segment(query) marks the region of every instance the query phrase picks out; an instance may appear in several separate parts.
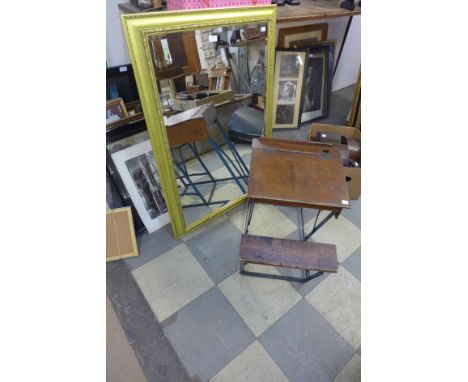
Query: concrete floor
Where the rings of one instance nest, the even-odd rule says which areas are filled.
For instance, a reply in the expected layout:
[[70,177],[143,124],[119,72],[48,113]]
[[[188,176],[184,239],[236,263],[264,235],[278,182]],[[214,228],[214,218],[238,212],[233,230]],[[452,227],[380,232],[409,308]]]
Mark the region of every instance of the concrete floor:
[[106,357],[106,367],[107,381],[118,382],[147,382],[140,365],[120,323],[108,297],[106,297],[106,332],[107,336]]

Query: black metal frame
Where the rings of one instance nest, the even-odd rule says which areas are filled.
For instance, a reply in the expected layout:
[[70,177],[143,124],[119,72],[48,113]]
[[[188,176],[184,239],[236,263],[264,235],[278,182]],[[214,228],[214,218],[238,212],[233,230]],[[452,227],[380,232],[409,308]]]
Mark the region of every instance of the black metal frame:
[[[214,205],[228,203],[230,200],[212,201],[212,199],[217,183],[234,180],[242,193],[246,192],[245,188],[241,182],[248,184],[249,170],[242,158],[224,130],[217,120],[215,122],[225,142],[232,154],[234,160],[230,158],[222,148],[211,138],[207,139],[210,145],[229,172],[231,176],[226,178],[215,179],[203,161],[198,152],[195,142],[183,144],[172,149],[173,153],[173,157],[176,169],[176,177],[180,180],[184,187],[180,195],[195,195],[199,197],[202,202],[181,206],[185,208]],[[189,173],[185,164],[185,160],[182,153],[183,146],[188,146],[202,167],[204,172]],[[208,200],[204,197],[198,189],[197,185],[207,184],[209,183],[213,184]],[[207,175],[210,180],[192,181],[191,176],[202,176]],[[175,150],[178,151],[180,160],[176,160]],[[189,186],[194,192],[188,192]]]
[[[299,277],[279,275],[247,271],[244,269],[248,262],[240,261],[240,268],[239,272],[244,275],[265,278],[283,280],[293,282],[298,282],[302,283],[307,282],[324,274],[324,272],[321,271],[310,274],[310,270],[304,270],[304,277]],[[304,227],[303,210],[301,206],[299,218],[300,222],[300,240],[306,241],[333,217],[338,218],[340,213],[341,212],[331,212],[317,225],[318,218],[321,210],[318,210],[312,230],[306,236],[304,232]],[[249,199],[247,203],[247,208],[244,229],[244,234],[248,234],[248,228],[250,224],[255,206],[255,202]]]

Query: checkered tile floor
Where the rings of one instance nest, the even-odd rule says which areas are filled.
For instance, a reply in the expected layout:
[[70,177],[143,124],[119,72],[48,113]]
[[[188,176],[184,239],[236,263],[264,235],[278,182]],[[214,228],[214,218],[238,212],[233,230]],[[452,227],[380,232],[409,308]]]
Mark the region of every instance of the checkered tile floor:
[[[338,274],[326,274],[305,284],[243,276],[239,275],[239,249],[245,205],[236,208],[207,226],[179,240],[174,240],[169,225],[149,235],[138,238],[140,256],[124,260],[169,340],[193,381],[356,381],[360,380],[360,201],[352,201],[352,209],[344,212],[338,219],[332,219],[315,235],[313,240],[337,244],[339,265]],[[291,208],[256,205],[249,233],[298,239],[298,210]],[[267,267],[269,272],[302,275],[296,271]],[[312,224],[316,211],[309,211],[305,216],[308,228]]]

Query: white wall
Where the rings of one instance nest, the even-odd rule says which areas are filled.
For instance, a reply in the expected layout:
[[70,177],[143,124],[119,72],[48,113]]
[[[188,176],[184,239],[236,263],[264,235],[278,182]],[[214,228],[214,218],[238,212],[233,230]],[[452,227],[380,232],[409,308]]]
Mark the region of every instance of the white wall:
[[121,0],[106,0],[106,55],[107,65],[110,67],[128,64],[130,63],[130,59],[126,43],[120,18],[121,13],[118,7],[119,3],[125,2]]
[[361,16],[354,16],[349,30],[345,45],[343,49],[339,64],[335,74],[332,90],[333,91],[346,87],[355,83],[357,79],[361,60]]

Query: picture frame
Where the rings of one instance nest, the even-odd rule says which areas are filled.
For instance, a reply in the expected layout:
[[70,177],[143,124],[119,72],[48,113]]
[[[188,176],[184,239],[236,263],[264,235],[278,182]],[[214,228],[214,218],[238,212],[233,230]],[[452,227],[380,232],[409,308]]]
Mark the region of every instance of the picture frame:
[[141,104],[139,100],[135,101],[133,101],[126,104],[126,108],[128,116],[129,117],[139,114],[142,114]]
[[276,49],[274,82],[273,101],[273,129],[295,129],[299,128],[300,122],[304,73],[308,50],[288,49],[287,48]]
[[106,102],[106,125],[107,127],[111,125],[115,122],[123,119],[128,117],[128,115],[124,102],[122,98],[116,98],[118,99],[111,100]]
[[106,211],[106,262],[124,259],[130,257],[134,257],[139,255],[133,222],[131,208],[129,207],[123,207]]
[[318,119],[327,117],[329,113],[329,109],[332,85],[335,45],[335,40],[319,42],[307,46],[308,50],[303,84],[303,88],[301,106],[301,117],[300,124]]
[[328,23],[322,23],[320,24],[315,24],[298,26],[294,27],[284,28],[279,29],[278,40],[278,48],[301,48],[314,42],[318,42],[327,40],[328,30]]
[[169,216],[167,212],[167,206],[163,194],[159,173],[157,169],[150,140],[147,139],[141,142],[113,153],[111,155],[113,161],[129,195],[148,233],[151,233],[169,223]]
[[354,95],[348,123],[348,126],[357,128],[357,129],[361,130],[361,68],[359,68],[358,78],[355,84]]
[[[267,29],[265,57],[266,63],[265,123],[264,136],[272,137],[272,128],[273,84],[276,31],[276,5],[263,5],[259,6],[197,9],[163,12],[147,12],[121,15],[124,33],[134,71],[147,128],[153,148],[174,235],[176,239],[197,229],[224,214],[247,200],[247,194],[243,195],[189,223],[185,221],[176,180],[172,155],[168,142],[168,138],[164,120],[164,111],[160,101],[160,93],[156,81],[156,77],[150,46],[148,41],[151,36],[158,35],[164,36],[170,33],[175,33],[200,30],[209,30],[220,27],[231,27],[262,23]],[[185,86],[185,78],[181,77],[183,81]]]

